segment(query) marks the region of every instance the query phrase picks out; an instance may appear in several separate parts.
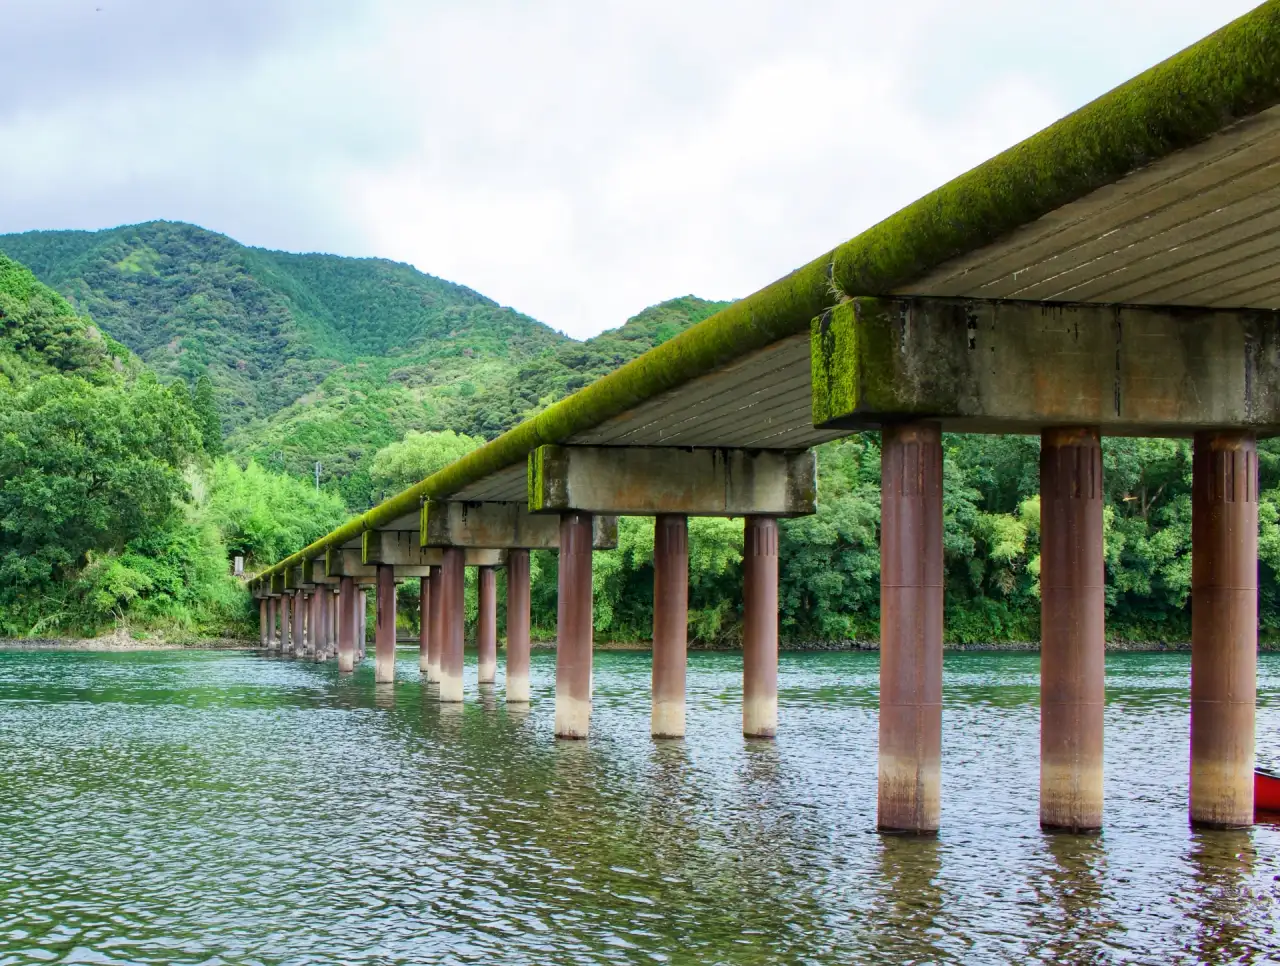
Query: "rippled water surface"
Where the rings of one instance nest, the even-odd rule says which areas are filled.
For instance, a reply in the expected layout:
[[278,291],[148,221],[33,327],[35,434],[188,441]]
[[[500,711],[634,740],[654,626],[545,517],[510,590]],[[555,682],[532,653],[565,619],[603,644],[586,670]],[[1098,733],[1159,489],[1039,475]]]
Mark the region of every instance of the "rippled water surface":
[[[655,744],[648,736],[648,654],[597,653],[592,739],[558,744],[552,734],[553,654],[534,654],[534,705],[524,713],[505,708],[498,690],[477,694],[472,663],[464,708],[441,708],[419,683],[415,654],[402,650],[397,684],[374,687],[371,662],[342,680],[334,668],[226,652],[98,653],[0,653],[0,963],[440,963],[1261,962],[1280,956],[1280,827],[1234,833],[1192,833],[1186,826],[1188,663],[1186,655],[1125,655],[1108,659],[1106,830],[1101,837],[1044,836],[1037,828],[1037,656],[950,654],[946,661],[942,832],[935,842],[874,834],[877,658],[874,654],[785,656],[780,673],[781,729],[777,742],[745,742],[739,734],[740,660],[735,654],[692,654],[687,740]],[[1260,661],[1258,756],[1280,766],[1280,655]]]

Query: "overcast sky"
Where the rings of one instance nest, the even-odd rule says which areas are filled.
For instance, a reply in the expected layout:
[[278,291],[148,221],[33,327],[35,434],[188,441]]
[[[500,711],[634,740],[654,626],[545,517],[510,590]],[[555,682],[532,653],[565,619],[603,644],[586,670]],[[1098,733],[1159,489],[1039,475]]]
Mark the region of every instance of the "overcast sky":
[[670,0],[0,0],[0,232],[61,228],[95,229],[159,218],[193,222],[256,246],[392,258],[471,287],[579,338],[616,325],[645,306],[676,295],[740,298],[775,279],[1250,8],[1249,0]]

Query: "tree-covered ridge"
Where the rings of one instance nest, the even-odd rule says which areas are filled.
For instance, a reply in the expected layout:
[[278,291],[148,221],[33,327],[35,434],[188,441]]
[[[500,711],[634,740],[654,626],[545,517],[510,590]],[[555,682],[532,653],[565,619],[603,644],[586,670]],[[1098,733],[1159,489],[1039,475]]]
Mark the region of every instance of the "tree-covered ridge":
[[190,384],[207,372],[213,382],[227,429],[273,414],[316,387],[329,373],[367,357],[400,358],[441,387],[457,381],[475,358],[520,361],[567,340],[548,327],[469,290],[388,260],[343,258],[316,254],[298,255],[248,248],[222,235],[182,223],[155,222],[97,232],[35,232],[0,236],[0,250],[31,266],[45,282],[62,292],[113,336],[135,351],[165,381],[181,377]]

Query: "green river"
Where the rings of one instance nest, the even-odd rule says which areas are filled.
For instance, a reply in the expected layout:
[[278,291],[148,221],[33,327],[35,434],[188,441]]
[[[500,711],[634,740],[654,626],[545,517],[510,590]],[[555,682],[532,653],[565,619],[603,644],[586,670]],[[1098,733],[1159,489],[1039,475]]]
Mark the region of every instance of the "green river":
[[[471,654],[465,706],[441,707],[424,692],[414,651],[401,650],[397,683],[375,687],[371,660],[346,679],[334,667],[259,657],[246,652],[0,652],[0,963],[549,963],[1242,963],[1280,960],[1280,826],[1232,833],[1193,833],[1186,825],[1189,658],[1184,654],[1113,655],[1108,660],[1106,831],[1097,837],[1046,836],[1037,829],[1038,659],[1035,654],[967,653],[946,656],[942,833],[933,841],[875,834],[877,654],[784,654],[780,670],[780,733],[776,742],[745,742],[740,734],[741,657],[717,652],[690,655],[688,739],[657,744],[648,737],[648,653],[597,653],[592,739],[557,743],[552,734],[554,654],[534,652],[532,708],[508,709],[498,688],[478,693]],[[1263,654],[1259,671],[1258,760],[1280,766],[1280,655]]]

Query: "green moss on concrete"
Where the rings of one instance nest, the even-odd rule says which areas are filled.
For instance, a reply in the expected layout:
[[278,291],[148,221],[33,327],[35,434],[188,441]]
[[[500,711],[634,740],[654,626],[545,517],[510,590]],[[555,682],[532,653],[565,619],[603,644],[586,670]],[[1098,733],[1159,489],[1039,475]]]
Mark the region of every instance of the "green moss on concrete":
[[[1280,102],[1280,0],[1272,0],[1032,137],[947,184],[834,250],[655,348],[311,545],[302,553],[315,554],[347,542],[414,509],[424,499],[445,497],[490,474],[517,464],[541,444],[562,442],[658,395],[783,338],[803,333],[814,318],[853,296],[888,294],[946,261],[993,242],[1006,233],[1170,153],[1199,142],[1228,125]],[[301,552],[275,565],[271,571],[300,562]]]

